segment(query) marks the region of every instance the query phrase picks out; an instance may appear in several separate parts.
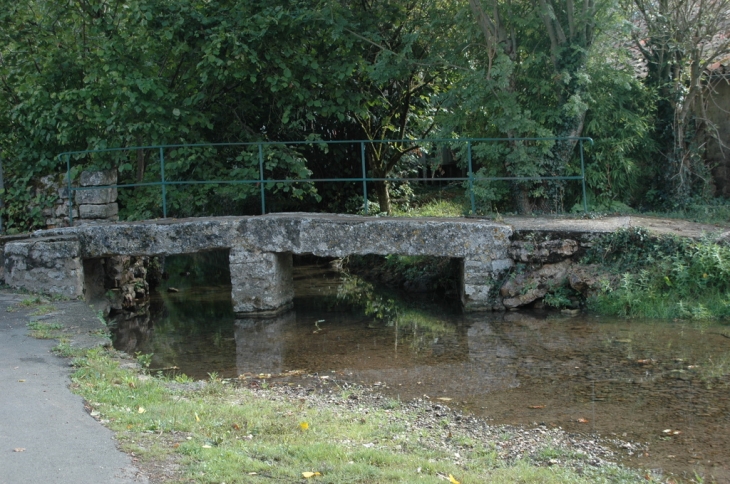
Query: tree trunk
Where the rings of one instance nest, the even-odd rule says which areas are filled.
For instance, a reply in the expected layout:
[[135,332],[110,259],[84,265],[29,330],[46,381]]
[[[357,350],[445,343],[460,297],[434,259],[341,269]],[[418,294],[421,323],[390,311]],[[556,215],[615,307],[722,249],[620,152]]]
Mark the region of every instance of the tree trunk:
[[380,206],[380,212],[386,212],[389,216],[392,212],[389,193],[389,187],[387,181],[378,181],[374,182],[375,186],[375,190],[378,197],[378,201]]

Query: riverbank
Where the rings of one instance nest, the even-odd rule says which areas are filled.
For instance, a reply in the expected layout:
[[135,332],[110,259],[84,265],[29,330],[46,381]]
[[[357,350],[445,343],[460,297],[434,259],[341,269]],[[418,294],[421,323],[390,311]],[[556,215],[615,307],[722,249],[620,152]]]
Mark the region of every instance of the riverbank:
[[94,351],[76,360],[73,390],[84,396],[91,414],[116,432],[123,449],[139,459],[139,465],[156,481],[215,482],[299,482],[311,477],[318,482],[507,482],[575,483],[606,482],[664,482],[662,476],[620,467],[611,462],[625,454],[645,451],[640,444],[572,434],[542,426],[532,429],[488,425],[484,420],[454,411],[444,399],[426,397],[404,402],[384,397],[376,389],[338,381],[335,375],[259,375],[224,381],[214,375],[206,382],[190,382],[183,378],[159,378],[140,373],[126,360],[113,353]]
[[338,381],[337,374],[303,375],[297,372],[281,375],[249,375],[233,380],[222,380],[213,374],[206,382],[193,382],[181,375],[176,377],[150,376],[143,371],[144,355],[136,362],[123,354],[100,348],[90,349],[79,340],[99,336],[98,328],[81,330],[73,315],[88,309],[82,302],[55,302],[25,297],[10,308],[20,316],[35,312],[33,330],[40,336],[61,338],[60,351],[76,369],[71,379],[71,389],[85,398],[84,410],[93,418],[114,431],[120,446],[134,460],[137,467],[153,482],[297,482],[312,479],[323,482],[605,482],[664,482],[661,476],[623,468],[612,463],[623,454],[643,451],[639,444],[573,434],[542,426],[531,429],[508,426],[490,426],[487,421],[450,409],[448,399],[424,396],[407,402],[383,396],[377,385],[369,387]]

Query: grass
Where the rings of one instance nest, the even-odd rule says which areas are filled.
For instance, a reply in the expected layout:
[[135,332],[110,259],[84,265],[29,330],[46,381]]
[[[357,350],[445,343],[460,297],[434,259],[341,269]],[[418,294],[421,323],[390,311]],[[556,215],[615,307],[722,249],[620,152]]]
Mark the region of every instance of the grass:
[[[405,482],[442,483],[451,475],[460,483],[532,483],[647,482],[638,473],[613,466],[597,468],[586,466],[581,474],[561,466],[539,467],[528,461],[506,462],[499,459],[492,443],[470,440],[455,433],[452,445],[469,442],[457,448],[461,459],[454,459],[454,448],[445,443],[442,429],[428,429],[416,425],[416,415],[402,408],[401,403],[388,400],[374,407],[349,398],[350,393],[337,389],[330,395],[317,398],[306,394],[290,395],[280,390],[251,390],[213,378],[204,385],[180,385],[164,378],[152,377],[124,368],[104,350],[91,350],[84,357],[74,360],[77,370],[72,378],[72,389],[86,399],[91,412],[116,432],[124,451],[135,453],[142,464],[176,463],[178,471],[176,481],[209,483],[304,482],[342,483]],[[303,477],[302,472],[320,472],[309,480]]]
[[730,247],[717,244],[710,240],[695,241],[690,239],[668,236],[653,236],[644,229],[636,228],[609,234],[596,241],[582,262],[601,264],[606,272],[614,272],[616,283],[605,285],[604,290],[588,301],[589,308],[601,314],[644,318],[701,320],[724,319],[730,318]]
[[32,321],[27,324],[31,336],[40,339],[58,339],[63,335],[64,325],[59,323],[47,322]]
[[393,216],[406,217],[462,217],[469,209],[461,203],[450,200],[432,200],[419,206],[416,206],[407,210],[399,209],[394,209]]

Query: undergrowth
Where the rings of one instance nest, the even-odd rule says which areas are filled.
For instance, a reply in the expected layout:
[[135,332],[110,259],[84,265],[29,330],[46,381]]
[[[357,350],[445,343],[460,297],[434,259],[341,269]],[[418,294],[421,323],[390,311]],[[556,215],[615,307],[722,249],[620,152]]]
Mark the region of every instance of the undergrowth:
[[730,248],[707,239],[697,240],[672,236],[654,236],[642,228],[631,228],[605,236],[594,244],[582,262],[588,264],[597,263],[619,275],[617,283],[604,286],[603,291],[588,301],[590,308],[602,314],[626,316],[671,319],[727,319],[730,315]]

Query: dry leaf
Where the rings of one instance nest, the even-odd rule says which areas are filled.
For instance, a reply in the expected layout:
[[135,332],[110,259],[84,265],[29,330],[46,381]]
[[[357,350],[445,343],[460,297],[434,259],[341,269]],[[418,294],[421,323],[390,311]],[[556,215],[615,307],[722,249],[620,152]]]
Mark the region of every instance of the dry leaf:
[[146,412],[146,410],[142,407],[140,406],[138,409],[138,413],[141,414]]
[[194,413],[196,421],[196,422],[200,422],[200,419],[197,413],[197,412]]
[[452,401],[452,398],[444,397],[439,397],[435,399],[438,399],[436,400],[447,401]]
[[257,475],[257,473],[255,472],[249,472],[248,475],[254,476],[252,475]]
[[236,423],[235,422],[232,426],[233,429],[236,430],[240,430],[241,427]]
[[19,379],[18,382],[24,382],[27,380],[23,379]]
[[178,443],[174,443],[172,447],[175,448],[177,448],[181,445]]
[[321,473],[319,472],[310,472],[306,471],[308,472],[302,472],[302,476],[305,478],[310,478],[316,476],[321,476]]
[[449,482],[452,484],[460,484],[460,482],[459,481],[455,479],[453,475],[449,474],[448,479],[449,477]]
[[527,407],[530,409],[544,409],[545,407],[545,405],[532,405]]
[[582,423],[587,423],[590,421],[587,419],[583,418],[579,418],[578,417],[577,422]]
[[213,446],[206,444],[202,446],[202,448],[207,449],[213,448],[211,447]]
[[303,431],[307,430],[309,428],[309,424],[306,422],[301,422],[299,425],[300,429]]
[[14,447],[13,452],[23,452],[27,449],[23,448],[15,448]]

